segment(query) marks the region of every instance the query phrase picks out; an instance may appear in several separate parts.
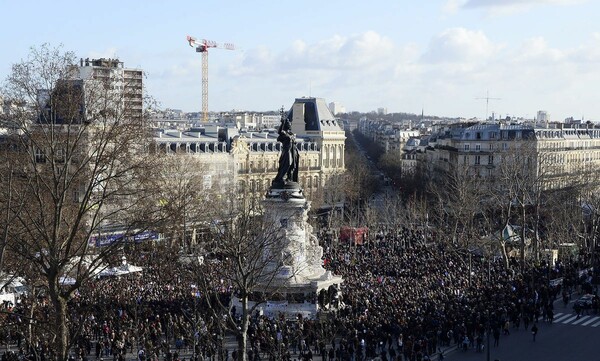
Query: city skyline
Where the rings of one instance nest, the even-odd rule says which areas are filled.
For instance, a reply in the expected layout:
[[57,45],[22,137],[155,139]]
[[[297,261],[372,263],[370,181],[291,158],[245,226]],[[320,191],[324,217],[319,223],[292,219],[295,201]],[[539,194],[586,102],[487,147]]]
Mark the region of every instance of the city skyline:
[[99,4],[65,1],[33,3],[0,2],[0,9],[5,15],[0,34],[6,50],[0,62],[0,79],[4,81],[12,65],[27,56],[30,47],[47,43],[74,52],[78,58],[119,58],[127,67],[145,70],[147,91],[164,107],[194,111],[201,110],[201,57],[187,44],[186,35],[237,45],[235,52],[212,49],[209,56],[209,111],[226,111],[234,109],[267,111],[289,106],[297,97],[314,96],[342,104],[349,111],[369,112],[384,107],[390,112],[410,112],[452,117],[481,118],[491,114],[533,118],[538,110],[546,110],[552,122],[571,117],[600,121],[600,109],[595,105],[594,86],[600,79],[600,32],[593,19],[600,6],[590,1],[574,0],[440,0],[417,5],[407,1],[386,1],[352,4],[335,0],[324,3],[310,0],[300,3],[259,1],[249,2],[186,1],[167,3],[157,1],[120,3],[110,0]]

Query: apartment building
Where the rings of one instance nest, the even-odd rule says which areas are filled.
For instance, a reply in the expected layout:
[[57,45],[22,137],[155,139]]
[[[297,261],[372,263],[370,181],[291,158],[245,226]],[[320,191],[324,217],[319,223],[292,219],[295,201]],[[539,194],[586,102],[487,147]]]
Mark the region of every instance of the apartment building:
[[385,121],[371,120],[364,118],[358,121],[358,131],[362,134],[368,137],[383,148],[385,153],[394,153],[399,155],[402,153],[407,141],[411,138],[420,136],[420,132],[417,130],[411,130],[399,124]]
[[[571,186],[576,180],[594,173],[600,166],[600,129],[587,127],[577,128],[538,128],[517,124],[512,125],[498,124],[457,124],[449,126],[430,136],[427,140],[427,146],[420,155],[420,165],[433,178],[456,167],[468,167],[474,176],[484,179],[498,177],[503,159],[519,157],[527,164],[527,169],[544,181],[544,188],[559,188]],[[406,152],[415,151],[406,147]]]
[[[74,66],[71,70],[70,81],[78,81],[82,84],[86,94],[86,99],[98,99],[97,92],[103,92],[106,94],[102,99],[109,99],[113,102],[112,106],[122,117],[130,119],[142,119],[143,111],[143,72],[141,69],[125,68],[124,63],[116,59],[108,59],[104,58],[96,59],[80,59],[80,66]],[[84,104],[86,113],[93,112],[96,106],[92,101],[88,101]]]
[[[154,138],[158,151],[167,155],[184,154],[202,159],[202,163],[207,165],[204,175],[209,186],[216,185],[222,189],[234,186],[238,193],[249,199],[262,200],[277,172],[281,145],[277,140],[278,133],[274,130],[265,130],[258,132],[241,131],[233,126],[206,125],[202,128],[190,129],[188,131],[168,130],[159,131]],[[297,98],[287,115],[292,121],[292,131],[297,135],[297,144],[300,155],[299,174],[299,182],[308,196],[321,191],[325,184],[334,177],[344,172],[345,134],[341,124],[334,118],[323,99],[319,98]]]

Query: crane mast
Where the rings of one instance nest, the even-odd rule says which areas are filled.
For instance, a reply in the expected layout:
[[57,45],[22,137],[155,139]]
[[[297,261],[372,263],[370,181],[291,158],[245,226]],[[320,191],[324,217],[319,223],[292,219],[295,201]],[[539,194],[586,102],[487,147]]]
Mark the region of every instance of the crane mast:
[[202,54],[202,122],[208,122],[208,99],[209,95],[208,90],[208,48],[216,48],[228,50],[234,50],[235,48],[234,44],[229,43],[219,44],[214,41],[203,39],[197,39],[188,35],[187,40],[191,47],[195,47],[196,51]]

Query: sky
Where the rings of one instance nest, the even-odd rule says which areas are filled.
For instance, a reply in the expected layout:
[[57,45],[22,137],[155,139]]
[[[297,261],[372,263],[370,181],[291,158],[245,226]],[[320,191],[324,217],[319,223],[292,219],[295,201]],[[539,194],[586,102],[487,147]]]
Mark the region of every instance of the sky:
[[72,51],[80,58],[117,57],[128,67],[144,69],[146,90],[162,107],[192,111],[201,110],[201,57],[186,41],[186,35],[236,45],[236,50],[212,49],[209,53],[209,111],[271,111],[292,106],[295,98],[311,96],[342,104],[349,111],[369,112],[384,107],[389,112],[404,112],[451,117],[484,118],[489,115],[533,118],[538,110],[546,110],[553,121],[560,121],[567,117],[600,121],[600,21],[600,0],[360,0],[292,1],[288,0],[216,1],[211,0],[179,1],[140,0],[66,1],[0,0],[0,41],[3,45],[0,60],[0,81],[4,82],[13,65],[26,58],[32,48],[45,43]]

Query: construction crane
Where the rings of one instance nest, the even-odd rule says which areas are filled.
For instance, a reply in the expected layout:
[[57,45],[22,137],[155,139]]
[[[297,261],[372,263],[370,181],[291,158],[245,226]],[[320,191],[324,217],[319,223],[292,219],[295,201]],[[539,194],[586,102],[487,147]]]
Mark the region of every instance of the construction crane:
[[479,100],[486,100],[486,116],[485,121],[489,120],[488,119],[489,100],[501,100],[501,98],[497,98],[491,97],[489,95],[489,89],[486,94],[486,97],[479,97],[474,99]]
[[202,122],[208,122],[208,48],[216,48],[228,50],[235,50],[234,44],[229,43],[219,44],[213,41],[204,39],[197,39],[188,35],[187,40],[190,46],[196,48],[196,52],[202,53]]

